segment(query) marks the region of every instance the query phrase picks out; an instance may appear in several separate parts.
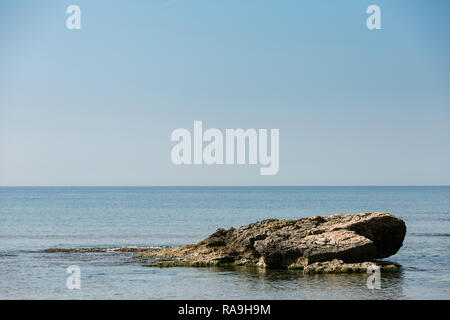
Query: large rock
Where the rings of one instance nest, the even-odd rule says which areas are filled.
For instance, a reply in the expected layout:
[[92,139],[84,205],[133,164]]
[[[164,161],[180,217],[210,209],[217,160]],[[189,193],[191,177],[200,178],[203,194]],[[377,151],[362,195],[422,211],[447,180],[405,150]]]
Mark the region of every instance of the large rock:
[[[150,249],[139,257],[152,257],[158,259],[151,265],[168,266],[184,265],[195,266],[220,265],[256,265],[262,267],[276,269],[294,268],[303,269],[311,271],[315,265],[324,270],[350,270],[357,269],[355,263],[366,262],[391,256],[397,252],[401,246],[406,232],[406,227],[403,221],[390,213],[378,213],[342,214],[327,216],[317,216],[295,220],[282,220],[272,219],[256,222],[236,229],[232,228],[228,230],[220,229],[198,244],[160,250],[156,249]],[[332,261],[333,268],[324,267]],[[341,268],[336,268],[336,263],[341,263]],[[350,269],[344,267],[350,265]]]

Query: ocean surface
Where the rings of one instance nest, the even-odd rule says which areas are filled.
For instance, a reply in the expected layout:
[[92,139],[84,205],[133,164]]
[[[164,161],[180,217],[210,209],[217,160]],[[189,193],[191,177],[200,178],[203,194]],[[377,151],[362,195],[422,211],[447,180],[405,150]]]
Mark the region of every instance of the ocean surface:
[[[0,299],[450,299],[450,187],[0,187]],[[126,246],[177,246],[200,241],[219,228],[237,227],[266,218],[294,218],[341,213],[375,212],[390,212],[403,219],[407,226],[407,234],[403,246],[397,254],[387,259],[403,264],[403,271],[397,274],[381,274],[381,289],[368,289],[366,282],[369,275],[306,275],[293,271],[263,271],[255,269],[179,268],[149,268],[133,258],[133,253],[104,252],[94,253],[43,253],[48,248],[114,248]],[[81,271],[81,289],[71,291],[66,285],[68,274],[65,270],[72,265],[78,265]]]

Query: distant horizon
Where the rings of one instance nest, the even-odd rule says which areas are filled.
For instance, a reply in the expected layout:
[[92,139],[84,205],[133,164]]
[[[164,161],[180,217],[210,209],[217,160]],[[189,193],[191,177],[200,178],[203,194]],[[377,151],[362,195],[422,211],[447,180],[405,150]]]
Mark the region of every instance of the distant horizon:
[[147,188],[178,188],[182,187],[191,188],[205,188],[207,187],[218,188],[231,187],[229,188],[250,187],[262,188],[279,187],[450,187],[450,185],[108,185],[110,186],[94,185],[91,186],[87,185],[28,185],[15,186],[13,185],[9,186],[3,185],[5,186],[0,186],[0,188],[67,188],[75,187],[84,188]]

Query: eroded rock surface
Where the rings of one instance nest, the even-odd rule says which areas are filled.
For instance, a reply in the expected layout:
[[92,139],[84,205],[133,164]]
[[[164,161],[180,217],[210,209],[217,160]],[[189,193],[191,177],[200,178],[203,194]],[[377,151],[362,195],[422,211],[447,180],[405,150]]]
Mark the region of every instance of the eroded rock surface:
[[[207,238],[197,244],[165,249],[149,249],[138,257],[150,257],[158,259],[151,265],[160,266],[170,266],[185,265],[192,266],[253,265],[273,269],[303,269],[306,273],[310,273],[314,270],[322,270],[328,272],[365,272],[369,262],[388,257],[396,253],[401,247],[406,231],[406,225],[402,220],[389,213],[378,213],[340,214],[329,216],[317,216],[295,220],[282,220],[272,219],[256,222],[239,228],[219,229]],[[393,271],[399,265],[382,263],[384,269]]]

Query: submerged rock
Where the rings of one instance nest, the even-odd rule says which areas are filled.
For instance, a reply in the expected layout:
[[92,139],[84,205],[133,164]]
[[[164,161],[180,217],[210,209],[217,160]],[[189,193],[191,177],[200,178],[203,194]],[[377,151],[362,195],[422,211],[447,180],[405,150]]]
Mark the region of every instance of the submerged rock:
[[321,262],[317,262],[306,266],[302,269],[305,274],[311,274],[334,273],[366,273],[369,267],[375,265],[380,268],[380,272],[387,273],[394,272],[398,272],[401,266],[396,263],[388,261],[357,262],[355,263],[347,263],[341,260],[335,259],[336,260]]
[[44,250],[42,251],[45,253],[93,253],[116,252],[148,252],[148,251],[153,249],[153,247],[121,247],[117,248],[64,248],[52,248]]
[[401,247],[406,231],[406,224],[401,220],[390,213],[378,213],[342,214],[327,216],[317,216],[295,220],[282,220],[272,219],[256,222],[239,228],[219,229],[207,238],[197,244],[187,245],[175,248],[163,249],[149,249],[137,257],[151,257],[157,260],[150,265],[163,267],[172,266],[214,266],[241,265],[256,266],[273,269],[302,269],[305,273],[324,272],[365,272],[369,264],[374,263],[380,265],[384,271],[398,271],[399,264],[372,261],[388,257],[396,253]]

